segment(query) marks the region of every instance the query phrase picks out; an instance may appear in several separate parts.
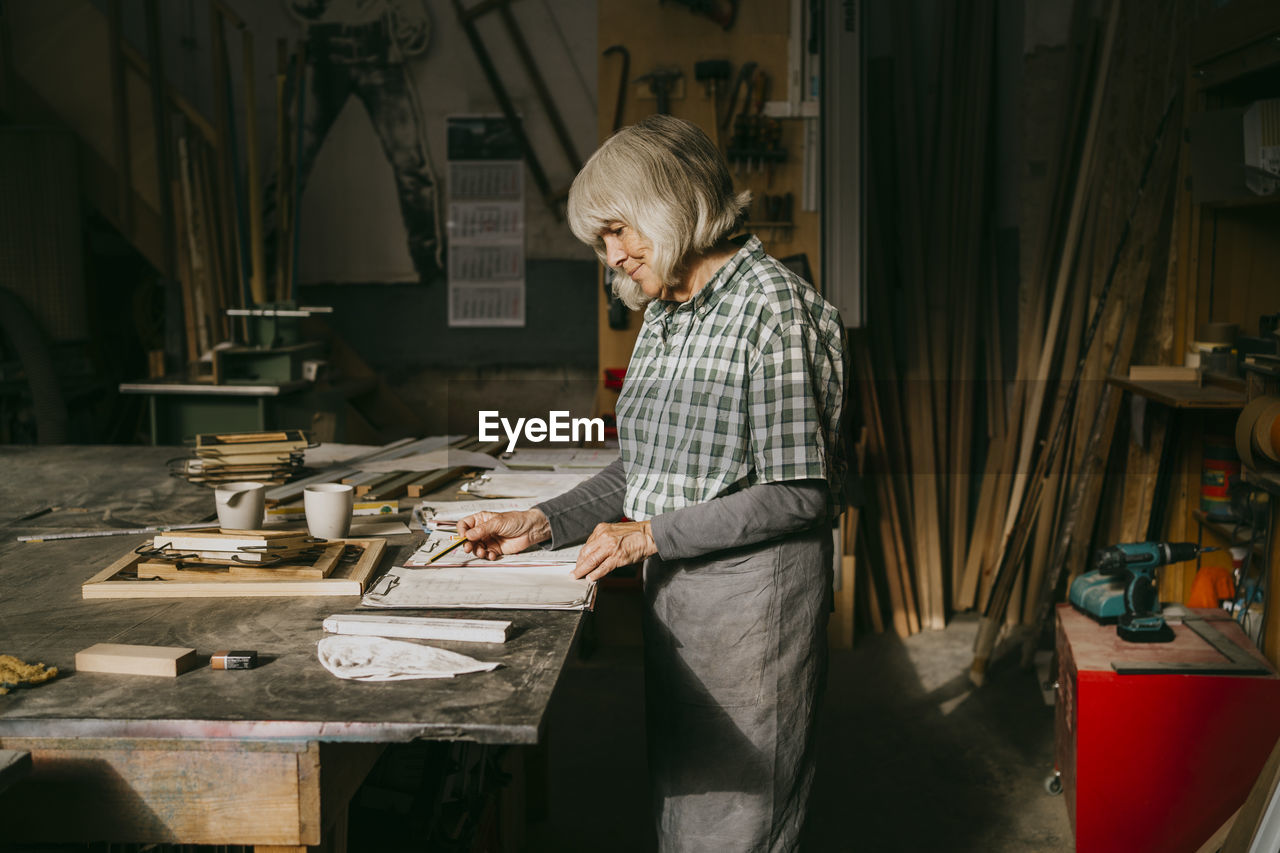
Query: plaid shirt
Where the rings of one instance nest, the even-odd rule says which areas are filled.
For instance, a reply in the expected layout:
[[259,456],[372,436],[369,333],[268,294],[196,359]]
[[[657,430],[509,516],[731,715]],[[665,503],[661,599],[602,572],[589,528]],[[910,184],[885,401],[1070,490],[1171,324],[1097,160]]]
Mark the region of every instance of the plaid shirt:
[[617,407],[621,455],[626,475],[625,513],[637,521],[718,497],[757,483],[826,478],[837,495],[843,478],[839,430],[844,382],[843,327],[837,311],[816,290],[766,253],[754,235],[691,299],[683,303],[655,300],[647,307]]

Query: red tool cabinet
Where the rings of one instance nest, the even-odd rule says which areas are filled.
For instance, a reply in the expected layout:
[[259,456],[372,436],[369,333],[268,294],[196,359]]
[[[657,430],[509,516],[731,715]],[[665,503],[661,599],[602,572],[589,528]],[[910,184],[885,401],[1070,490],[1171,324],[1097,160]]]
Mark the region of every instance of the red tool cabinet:
[[[1056,757],[1078,853],[1194,853],[1242,803],[1280,734],[1280,677],[1227,614],[1216,610],[1191,610],[1188,624],[1174,624],[1175,641],[1162,644],[1134,644],[1117,638],[1114,625],[1101,625],[1065,603],[1057,609]],[[1264,668],[1260,674],[1242,674],[1239,669],[1250,664]],[[1154,671],[1123,675],[1117,668]],[[1213,668],[1160,671],[1189,666]]]

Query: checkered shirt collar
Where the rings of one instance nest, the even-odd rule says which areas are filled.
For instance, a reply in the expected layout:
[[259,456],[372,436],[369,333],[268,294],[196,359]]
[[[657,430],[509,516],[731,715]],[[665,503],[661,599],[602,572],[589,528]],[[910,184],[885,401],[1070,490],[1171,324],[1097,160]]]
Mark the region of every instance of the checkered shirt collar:
[[656,327],[661,326],[670,315],[681,310],[695,311],[700,320],[714,307],[725,291],[724,283],[733,279],[739,268],[752,262],[764,253],[761,241],[754,235],[748,235],[735,255],[720,268],[705,285],[696,292],[691,299],[684,302],[670,300],[654,299],[647,306],[644,315],[644,322]]

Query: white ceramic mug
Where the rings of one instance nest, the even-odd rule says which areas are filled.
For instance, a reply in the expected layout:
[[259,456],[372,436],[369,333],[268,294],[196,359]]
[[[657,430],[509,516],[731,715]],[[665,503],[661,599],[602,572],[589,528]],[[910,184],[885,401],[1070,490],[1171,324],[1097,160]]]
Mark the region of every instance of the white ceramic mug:
[[327,483],[307,486],[304,491],[304,506],[308,529],[311,536],[322,539],[340,539],[349,535],[352,520],[354,497],[354,486],[336,483]]
[[215,500],[218,520],[221,528],[237,530],[256,530],[262,526],[265,512],[265,484],[253,482],[233,482],[217,486],[215,490]]

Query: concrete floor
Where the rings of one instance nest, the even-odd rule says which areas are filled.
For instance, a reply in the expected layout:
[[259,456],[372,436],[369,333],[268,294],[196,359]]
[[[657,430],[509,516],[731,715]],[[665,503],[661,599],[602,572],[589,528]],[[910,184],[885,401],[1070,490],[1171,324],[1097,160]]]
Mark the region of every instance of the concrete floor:
[[[977,619],[961,616],[944,631],[921,634],[904,641],[884,635],[861,638],[855,649],[833,654],[830,683],[820,722],[821,755],[806,837],[806,851],[878,853],[929,851],[1004,853],[1049,853],[1074,849],[1063,798],[1048,795],[1041,786],[1053,763],[1053,709],[1043,703],[1036,676],[1008,660],[991,667],[985,687],[974,690],[967,678]],[[638,853],[654,849],[646,795],[640,650],[623,631],[621,643],[602,628],[601,645],[590,658],[572,662],[553,701],[548,722],[549,815],[527,827],[527,850],[537,853],[610,850],[616,853]],[[609,618],[607,608],[595,618]]]

